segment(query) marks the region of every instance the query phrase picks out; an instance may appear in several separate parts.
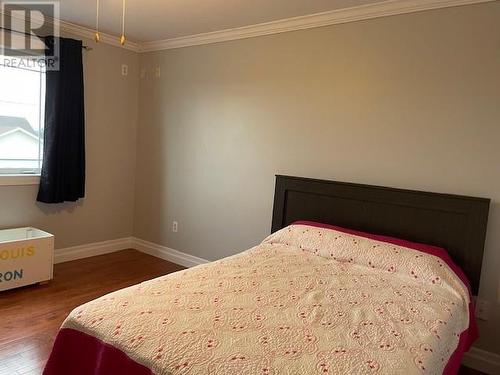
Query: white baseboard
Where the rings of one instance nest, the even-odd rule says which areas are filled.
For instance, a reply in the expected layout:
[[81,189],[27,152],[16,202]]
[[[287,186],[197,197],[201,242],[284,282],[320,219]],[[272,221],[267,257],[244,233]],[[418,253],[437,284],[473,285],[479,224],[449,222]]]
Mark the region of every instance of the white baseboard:
[[[191,267],[210,262],[208,260],[185,253],[157,244],[134,237],[123,238],[60,249],[55,250],[55,263],[60,263],[110,253],[131,248],[150,255],[187,267]],[[468,367],[481,371],[488,374],[500,374],[500,355],[477,348],[472,347],[469,352],[465,353],[462,363]]]
[[54,261],[55,264],[81,259],[94,256],[106,254],[121,250],[132,248],[132,237],[126,237],[124,238],[116,239],[76,246],[72,247],[57,249],[55,250]]
[[160,245],[147,241],[137,238],[132,238],[132,248],[133,248],[142,252],[162,259],[167,260],[185,267],[191,267],[210,262],[208,260],[204,259],[188,254]]
[[469,352],[465,353],[462,363],[466,366],[473,369],[481,371],[487,374],[500,374],[500,355],[487,351],[474,347],[472,347]]
[[86,244],[72,247],[57,249],[55,251],[55,263],[61,263],[114,252],[127,249],[135,249],[141,252],[187,267],[192,267],[201,264],[207,263],[210,261],[185,253],[154,243],[133,237],[126,237],[118,239]]

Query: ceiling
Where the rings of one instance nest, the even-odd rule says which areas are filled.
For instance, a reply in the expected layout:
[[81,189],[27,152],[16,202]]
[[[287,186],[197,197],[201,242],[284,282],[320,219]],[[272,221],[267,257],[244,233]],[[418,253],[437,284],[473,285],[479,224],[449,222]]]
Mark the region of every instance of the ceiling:
[[[186,36],[257,24],[277,20],[363,5],[384,2],[380,0],[127,0],[126,27],[127,39],[138,42],[147,42]],[[60,0],[60,18],[64,21],[91,28],[95,27],[96,0]],[[121,34],[121,8],[122,0],[100,0],[100,28],[102,32],[117,35]]]

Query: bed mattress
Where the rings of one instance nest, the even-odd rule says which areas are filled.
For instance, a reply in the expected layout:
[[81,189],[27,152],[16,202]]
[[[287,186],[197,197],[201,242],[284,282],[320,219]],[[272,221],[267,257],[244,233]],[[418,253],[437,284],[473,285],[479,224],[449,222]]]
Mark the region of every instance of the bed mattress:
[[334,230],[306,225],[292,225],[273,234],[256,247],[234,256],[151,280],[107,295],[76,308],[63,323],[45,371],[45,375],[86,373],[175,374],[366,374],[378,373],[433,374],[452,373],[457,370],[461,352],[470,344],[470,298],[468,288],[442,258],[406,247]]

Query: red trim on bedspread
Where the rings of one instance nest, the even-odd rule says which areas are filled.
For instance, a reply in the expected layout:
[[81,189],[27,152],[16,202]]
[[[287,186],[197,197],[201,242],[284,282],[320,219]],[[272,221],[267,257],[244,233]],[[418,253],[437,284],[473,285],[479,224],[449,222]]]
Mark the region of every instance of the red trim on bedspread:
[[444,375],[453,375],[458,373],[464,353],[468,351],[474,342],[479,337],[479,333],[475,316],[475,311],[472,298],[470,283],[465,274],[460,267],[455,264],[445,249],[439,247],[418,243],[396,238],[368,233],[321,223],[308,221],[299,221],[292,223],[298,225],[305,225],[334,230],[374,240],[393,244],[398,246],[410,248],[419,251],[436,256],[442,259],[460,279],[468,289],[470,298],[469,311],[469,327],[461,333],[457,348],[451,356],[443,372]]
[[152,375],[151,370],[137,363],[131,359],[124,353],[118,349],[92,336],[76,330],[65,328],[60,330],[57,336],[49,359],[43,373],[45,375],[132,375]]
[[[44,371],[43,375],[152,375],[151,370],[146,367],[135,362],[120,350],[92,336],[76,330],[65,328],[60,330],[56,338],[51,354]],[[444,249],[427,245],[414,243],[390,237],[376,235],[319,223],[302,221],[294,223],[331,229],[359,236],[410,248],[437,256],[445,261],[470,290],[470,285],[464,273],[451,259]],[[469,306],[470,325],[468,329],[461,333],[458,346],[450,358],[444,370],[444,375],[453,375],[458,373],[463,355],[477,338],[478,331],[472,302]]]

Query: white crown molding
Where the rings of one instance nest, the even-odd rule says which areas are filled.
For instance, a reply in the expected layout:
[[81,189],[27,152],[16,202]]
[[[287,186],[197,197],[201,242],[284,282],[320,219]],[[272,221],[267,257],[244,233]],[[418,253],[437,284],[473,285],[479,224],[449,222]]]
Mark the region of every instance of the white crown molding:
[[[382,17],[404,14],[436,9],[497,1],[499,0],[387,0],[379,3],[369,4],[319,13],[274,21],[253,25],[205,33],[155,41],[145,42],[138,42],[128,41],[124,46],[120,45],[118,36],[104,33],[100,33],[102,43],[130,50],[138,53],[164,50],[236,40],[287,32],[359,21]],[[93,40],[95,31],[93,29],[61,20],[59,24],[61,33],[67,33],[87,39]],[[55,20],[48,19],[52,24]]]
[[285,19],[248,26],[200,34],[169,39],[141,43],[141,52],[146,52],[179,48],[255,37],[332,25],[352,22],[376,18],[436,9],[489,2],[498,0],[390,0],[379,3],[370,4],[325,12]]

